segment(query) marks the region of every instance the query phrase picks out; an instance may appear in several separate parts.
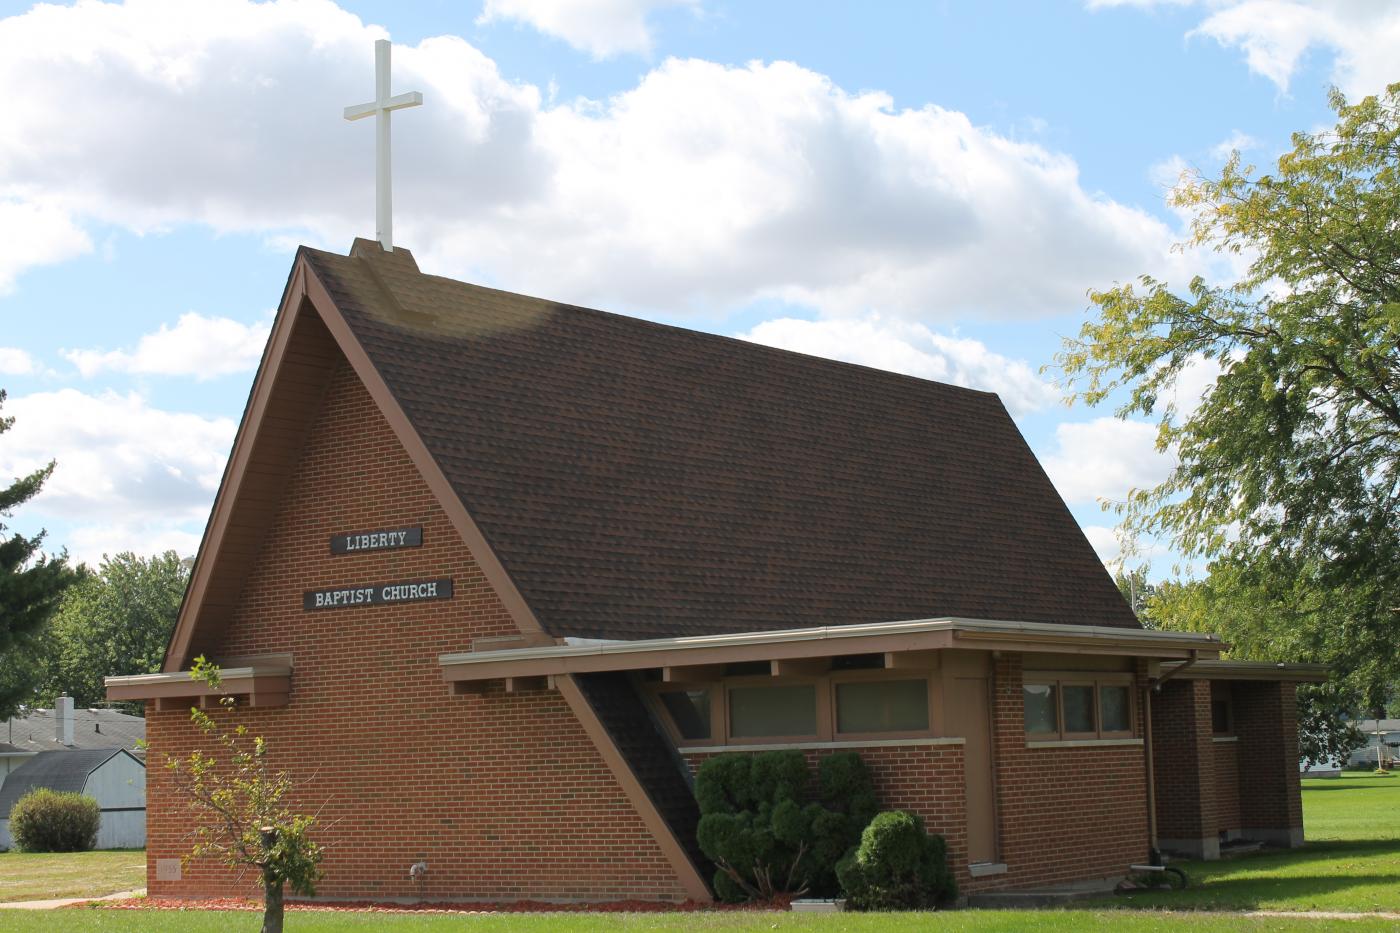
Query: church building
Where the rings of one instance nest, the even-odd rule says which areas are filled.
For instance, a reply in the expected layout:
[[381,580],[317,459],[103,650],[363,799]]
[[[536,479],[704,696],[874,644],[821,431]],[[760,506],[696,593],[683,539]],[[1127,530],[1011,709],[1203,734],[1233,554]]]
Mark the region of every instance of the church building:
[[218,700],[187,672],[200,654],[218,663],[237,714],[296,778],[298,807],[318,813],[328,899],[707,901],[714,871],[696,845],[695,768],[716,754],[795,747],[812,758],[855,749],[872,770],[882,807],[913,810],[947,840],[960,888],[971,893],[1121,877],[1157,847],[1211,858],[1236,837],[1293,847],[1302,841],[1294,688],[1318,669],[1223,661],[1217,636],[1142,629],[996,395],[421,274],[410,252],[358,239],[348,255],[299,250],[217,496],[162,673],[108,679],[109,698],[147,700],[149,893],[190,897],[247,891],[250,882],[207,860],[186,861],[192,815],[159,762],[197,746],[188,708]]

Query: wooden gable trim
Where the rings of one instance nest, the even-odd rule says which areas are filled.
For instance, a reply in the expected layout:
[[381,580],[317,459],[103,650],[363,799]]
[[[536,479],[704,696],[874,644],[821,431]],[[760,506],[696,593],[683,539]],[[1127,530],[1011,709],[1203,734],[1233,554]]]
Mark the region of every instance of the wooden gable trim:
[[282,367],[295,326],[302,313],[308,267],[304,259],[294,265],[246,406],[201,543],[162,666],[163,672],[172,673],[182,669],[214,576],[233,515],[252,461],[259,431],[267,414],[278,375]]
[[297,256],[217,494],[162,667],[168,674],[185,668],[194,635],[207,611],[210,589],[218,574],[230,527],[251,472],[255,472],[255,457],[297,323],[306,314],[314,312],[375,402],[490,583],[504,603],[528,646],[553,643],[500,562],[355,336],[306,257]]

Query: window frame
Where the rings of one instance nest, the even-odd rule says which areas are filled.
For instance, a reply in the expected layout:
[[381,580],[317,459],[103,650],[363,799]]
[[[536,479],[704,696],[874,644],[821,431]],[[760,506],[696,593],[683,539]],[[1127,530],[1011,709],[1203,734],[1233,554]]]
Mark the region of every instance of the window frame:
[[[824,720],[823,692],[817,676],[775,677],[768,675],[749,675],[723,679],[721,689],[725,699],[725,716],[723,723],[724,744],[742,745],[747,744],[785,744],[816,741],[824,734],[830,734],[830,722]],[[788,687],[809,684],[813,686],[814,723],[815,733],[772,736],[752,736],[738,737],[733,735],[731,716],[732,707],[730,692],[736,687]]]
[[[827,742],[874,741],[937,737],[938,705],[941,701],[939,672],[937,668],[921,669],[870,668],[830,671],[820,674],[779,676],[755,674],[721,676],[713,680],[658,681],[641,684],[651,708],[678,751],[711,746],[776,745]],[[870,681],[923,681],[926,689],[928,728],[921,730],[895,730],[876,732],[837,732],[836,688],[839,684]],[[816,733],[804,735],[737,737],[732,734],[730,690],[735,687],[792,686],[811,683],[815,687]],[[710,695],[710,736],[702,739],[684,738],[661,698],[661,692],[707,690]]]
[[[1046,686],[1054,688],[1057,732],[1023,732],[1027,742],[1062,742],[1095,741],[1138,738],[1138,698],[1133,687],[1133,674],[1126,672],[1105,672],[1025,671],[1022,680],[1022,703],[1023,721],[1025,714],[1025,686]],[[1091,709],[1094,729],[1090,732],[1068,731],[1064,713],[1064,689],[1066,687],[1093,687]],[[1102,719],[1102,690],[1104,686],[1127,687],[1129,730],[1104,730]]]
[[[830,712],[832,740],[848,741],[862,739],[893,739],[926,737],[932,735],[935,721],[935,691],[932,676],[926,672],[919,676],[920,672],[883,669],[835,671],[827,676],[829,696],[827,702]],[[837,695],[837,687],[842,684],[872,681],[899,682],[923,681],[926,691],[926,720],[928,725],[924,729],[839,732],[839,711]]]

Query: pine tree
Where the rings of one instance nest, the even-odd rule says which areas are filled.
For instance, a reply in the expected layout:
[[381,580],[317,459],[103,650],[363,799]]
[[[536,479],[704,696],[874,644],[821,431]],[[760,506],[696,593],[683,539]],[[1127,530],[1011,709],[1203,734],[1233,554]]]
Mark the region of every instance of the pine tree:
[[[55,608],[64,591],[76,578],[76,574],[68,565],[65,551],[54,557],[40,552],[44,532],[29,538],[17,533],[9,536],[3,519],[9,518],[15,509],[35,496],[55,468],[52,462],[0,489],[0,658],[15,657],[27,654],[40,630]],[[0,719],[12,715],[18,705],[30,695],[42,672],[36,668],[18,665],[0,675]],[[0,435],[9,429],[15,419],[0,417]],[[0,407],[7,397],[0,389]]]

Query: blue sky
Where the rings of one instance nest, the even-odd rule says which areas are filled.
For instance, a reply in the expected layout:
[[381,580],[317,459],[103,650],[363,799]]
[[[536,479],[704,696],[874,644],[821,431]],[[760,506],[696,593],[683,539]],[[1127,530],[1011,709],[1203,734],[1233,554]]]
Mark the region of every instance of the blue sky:
[[[1095,501],[1162,478],[1171,459],[1152,450],[1152,427],[1061,404],[1042,367],[1085,317],[1085,290],[1147,272],[1182,283],[1192,274],[1226,278],[1234,269],[1221,257],[1170,251],[1186,220],[1167,208],[1165,190],[1184,166],[1213,171],[1233,146],[1263,165],[1287,148],[1290,132],[1327,124],[1326,88],[1373,94],[1388,80],[1400,39],[1400,7],[1259,0],[857,4],[694,0],[511,0],[392,2],[149,1],[45,7],[0,3],[0,74],[12,91],[0,162],[0,379],[17,426],[0,439],[0,476],[16,475],[53,456],[59,464],[46,492],[10,520],[89,563],[120,550],[194,552],[296,243],[345,251],[354,235],[373,235],[372,131],[341,121],[340,108],[371,96],[373,39],[395,41],[395,91],[423,90],[426,107],[395,116],[396,236],[429,271],[1000,392],[1102,557],[1114,560],[1113,521]],[[1173,571],[1167,544],[1147,542],[1144,555],[1158,578]],[[1203,369],[1183,399],[1209,384]]]

